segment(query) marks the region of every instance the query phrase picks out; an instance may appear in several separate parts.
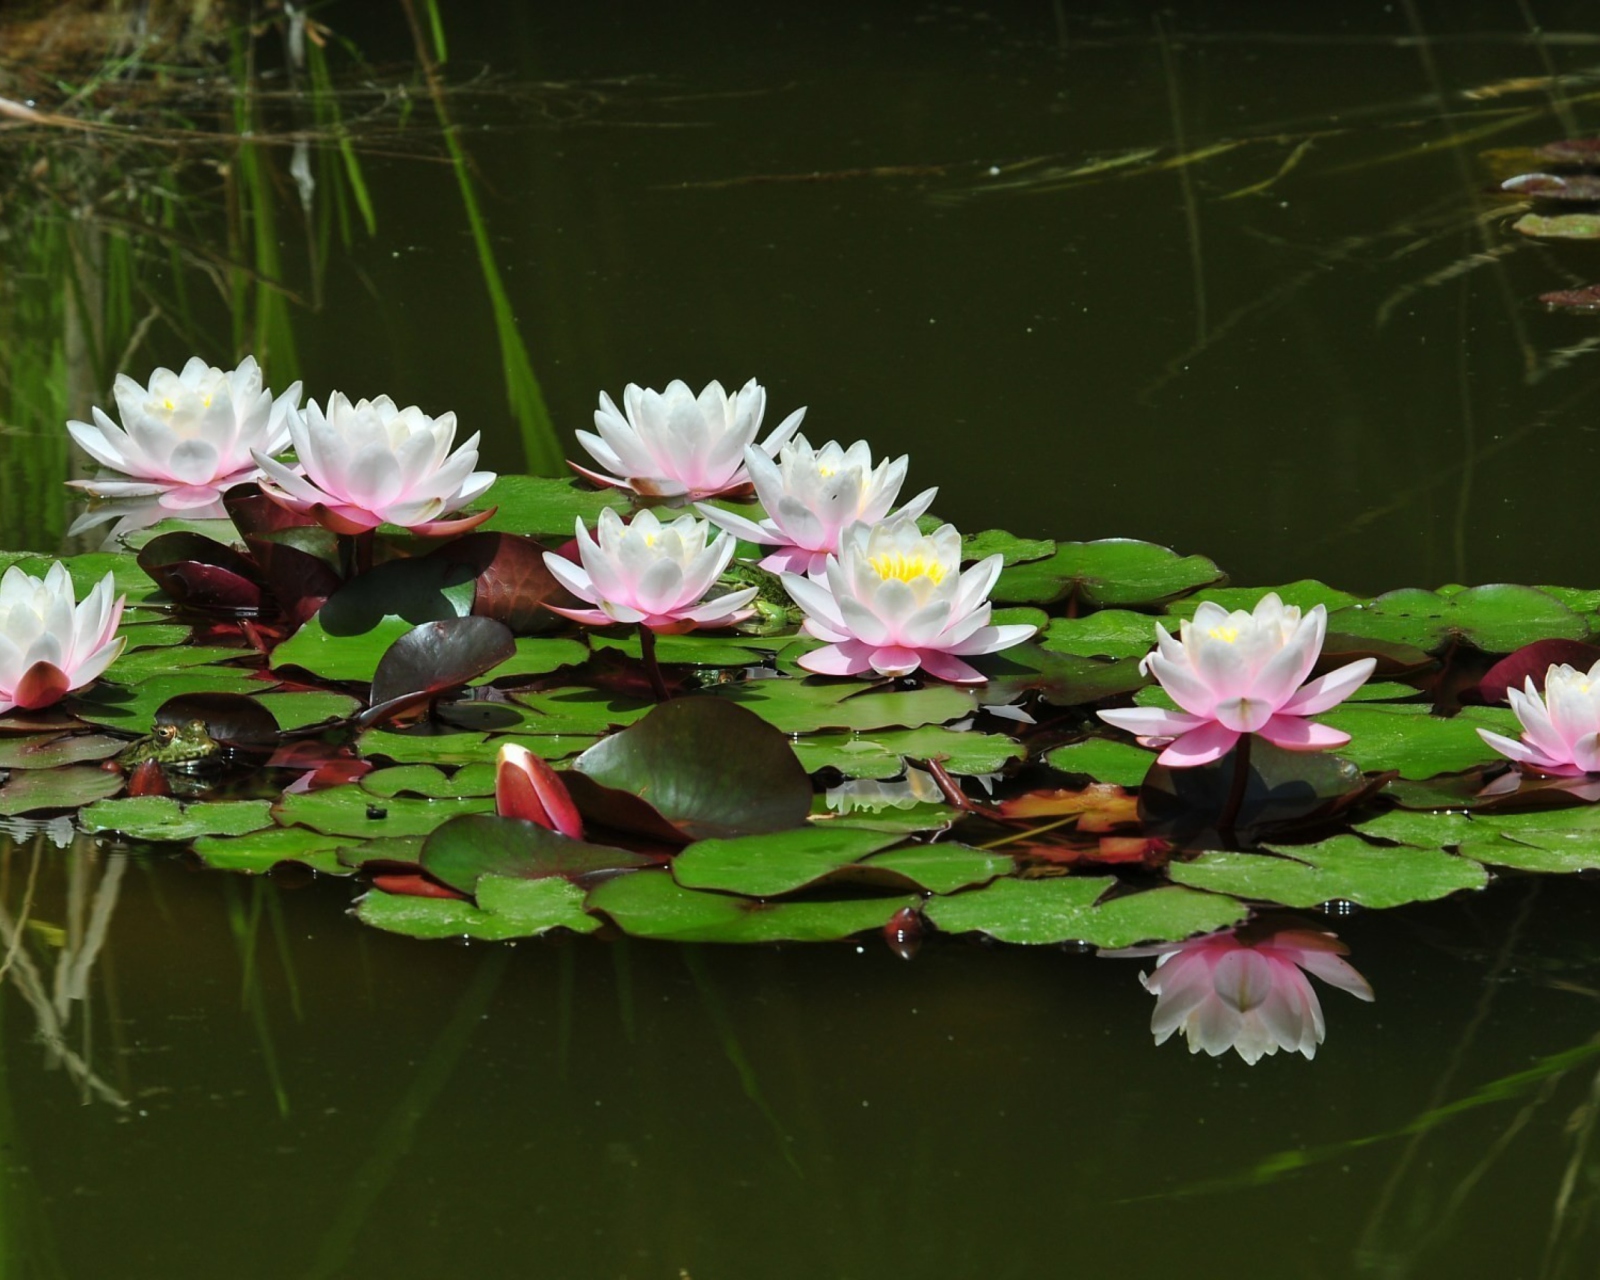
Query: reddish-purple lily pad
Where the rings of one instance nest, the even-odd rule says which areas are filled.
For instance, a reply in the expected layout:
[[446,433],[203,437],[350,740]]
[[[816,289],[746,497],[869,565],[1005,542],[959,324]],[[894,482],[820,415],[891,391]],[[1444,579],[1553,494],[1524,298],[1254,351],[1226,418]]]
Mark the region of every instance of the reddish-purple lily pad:
[[360,721],[368,725],[462,685],[513,657],[516,651],[514,636],[504,624],[490,618],[458,617],[423,623],[395,641],[380,660],[372,681],[369,710]]
[[675,832],[679,841],[784,830],[806,823],[813,793],[809,777],[783,733],[752,712],[718,698],[688,697],[665,703],[625,730],[604,739],[578,757],[568,783],[586,820],[655,837]]
[[1505,704],[1508,686],[1522,690],[1526,680],[1531,676],[1536,689],[1542,691],[1548,669],[1553,665],[1566,665],[1587,671],[1600,659],[1600,647],[1579,641],[1562,639],[1547,639],[1525,645],[1491,667],[1479,682],[1478,693],[1485,702]]

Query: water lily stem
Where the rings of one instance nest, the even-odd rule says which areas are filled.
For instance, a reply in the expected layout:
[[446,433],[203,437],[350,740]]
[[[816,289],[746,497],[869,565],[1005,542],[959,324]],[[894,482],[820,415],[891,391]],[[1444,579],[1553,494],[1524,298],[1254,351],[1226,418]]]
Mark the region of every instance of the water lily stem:
[[654,695],[659,703],[671,699],[657,661],[655,633],[647,626],[641,623],[639,629],[641,644],[641,655]]
[[337,537],[342,577],[347,581],[371,570],[374,557],[375,529],[369,529],[352,535],[341,534]]
[[1245,733],[1240,736],[1233,751],[1233,769],[1228,797],[1218,823],[1218,832],[1231,841],[1246,792],[1250,770],[1250,750],[1253,734]]

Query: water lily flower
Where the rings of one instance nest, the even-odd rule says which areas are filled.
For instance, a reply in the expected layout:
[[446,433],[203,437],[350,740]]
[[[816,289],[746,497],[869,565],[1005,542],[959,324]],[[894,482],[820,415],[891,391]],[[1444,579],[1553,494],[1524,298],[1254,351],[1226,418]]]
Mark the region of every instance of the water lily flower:
[[325,413],[314,400],[289,420],[289,432],[300,464],[297,470],[258,451],[253,456],[263,472],[262,492],[285,508],[309,515],[337,534],[356,535],[388,522],[424,536],[448,536],[474,527],[493,515],[493,509],[455,520],[443,519],[482,495],[496,479],[495,472],[476,471],[479,435],[475,433],[452,453],[457,418],[452,411],[432,418],[413,405],[400,410],[388,396],[354,402],[335,391]]
[[1369,983],[1342,957],[1349,951],[1333,934],[1310,927],[1278,927],[1251,925],[1182,942],[1101,954],[1159,956],[1154,973],[1139,975],[1144,987],[1158,996],[1150,1027],[1158,1046],[1181,1030],[1192,1054],[1203,1051],[1216,1058],[1233,1048],[1249,1065],[1282,1049],[1312,1058],[1325,1037],[1325,1022],[1318,997],[1308,978],[1309,973],[1370,1003],[1375,997]]
[[513,743],[504,743],[499,749],[496,766],[495,806],[498,816],[531,821],[573,839],[581,839],[583,834],[581,817],[564,784],[547,762],[524,747]]
[[856,522],[841,534],[838,554],[827,556],[822,576],[781,575],[785,587],[807,615],[803,630],[828,644],[799,658],[800,665],[818,674],[847,676],[870,672],[897,678],[922,668],[933,676],[958,683],[982,683],[986,678],[962,657],[998,651],[1029,639],[1038,628],[1027,624],[992,626],[987,596],[1002,569],[1002,557],[996,553],[962,573],[960,534],[946,523],[929,536],[921,534],[912,515],[904,512],[876,526]]
[[113,390],[122,422],[120,427],[99,407],[92,408],[93,423],[68,421],[68,432],[86,453],[121,478],[103,477],[69,483],[102,498],[156,497],[166,511],[185,511],[215,503],[229,486],[257,478],[260,468],[254,454],[276,454],[288,447],[290,423],[297,411],[303,385],[297,381],[274,399],[253,357],[247,357],[231,373],[212,367],[197,357],[189,360],[180,373],[158,367],[145,387],[126,375],[117,376]]
[[109,573],[91,589],[81,604],[77,603],[70,575],[63,563],[55,562],[41,580],[12,565],[0,578],[0,715],[15,709],[36,710],[53,704],[71,690],[85,686],[99,676],[121,652],[127,638],[116,635],[126,597],[113,598],[114,578]]
[[[570,462],[573,469],[598,485],[627,489],[643,496],[699,499],[748,490],[752,480],[744,460],[745,447],[754,443],[765,411],[766,391],[753,378],[730,396],[718,381],[712,381],[696,396],[683,381],[673,380],[663,393],[630,384],[624,389],[622,413],[604,391],[594,418],[598,433],[576,432],[578,441],[610,474],[592,471]],[[771,458],[797,430],[805,412],[804,407],[790,414],[758,447]]]
[[[760,567],[773,573],[822,574],[829,554],[837,553],[841,532],[852,523],[877,524],[887,519],[907,473],[907,455],[873,467],[869,444],[860,440],[844,450],[836,441],[814,449],[802,434],[784,444],[775,460],[762,449],[750,445],[744,450],[745,464],[767,516],[760,524],[728,511],[702,506],[698,510],[714,523],[753,543],[776,548],[760,561]],[[938,492],[930,487],[909,502],[897,514],[920,518]]]
[[1524,731],[1519,742],[1480,727],[1477,732],[1492,748],[1520,764],[1546,774],[1569,776],[1600,772],[1600,661],[1584,673],[1565,663],[1548,667],[1542,699],[1531,675],[1526,678],[1524,691],[1508,687],[1506,696]]
[[1363,684],[1375,668],[1375,659],[1360,659],[1306,684],[1321,651],[1326,629],[1326,608],[1319,603],[1303,616],[1299,607],[1284,606],[1276,593],[1267,593],[1251,612],[1226,610],[1213,602],[1200,603],[1192,621],[1183,621],[1176,640],[1157,622],[1157,649],[1141,661],[1141,672],[1154,675],[1181,710],[1134,708],[1098,712],[1103,720],[1136,734],[1143,746],[1167,745],[1157,762],[1172,767],[1199,766],[1222,758],[1245,733],[1254,733],[1287,750],[1313,750],[1344,745],[1350,735],[1305,719],[1333,708]]
[[579,518],[575,529],[581,566],[551,552],[543,556],[553,575],[573,594],[597,607],[589,609],[551,608],[569,618],[593,626],[635,622],[652,631],[667,634],[730,625],[752,615],[746,606],[759,589],[746,587],[705,601],[705,596],[734,556],[734,536],[721,532],[708,545],[709,523],[686,514],[664,524],[651,510],[640,510],[626,526],[614,509],[601,511],[595,540]]

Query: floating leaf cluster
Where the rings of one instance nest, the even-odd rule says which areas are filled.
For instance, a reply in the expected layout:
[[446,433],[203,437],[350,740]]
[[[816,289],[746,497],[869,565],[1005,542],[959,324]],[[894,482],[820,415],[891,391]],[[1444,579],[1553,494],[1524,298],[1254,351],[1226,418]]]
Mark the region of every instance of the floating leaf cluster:
[[[1230,929],[1261,908],[1345,902],[1380,908],[1482,887],[1496,874],[1600,868],[1600,813],[1557,785],[1519,780],[1476,730],[1518,734],[1503,693],[1558,643],[1573,661],[1600,627],[1600,593],[1503,585],[1396,591],[1366,600],[1309,580],[1274,587],[1286,604],[1329,611],[1320,672],[1370,657],[1378,670],[1353,700],[1318,719],[1352,737],[1337,755],[1284,752],[1258,742],[1234,831],[1218,833],[1229,762],[1177,771],[1097,718],[1102,708],[1171,705],[1139,668],[1158,621],[1174,632],[1203,602],[1248,609],[1267,589],[1234,588],[1211,560],[1136,541],[1054,542],[990,530],[963,539],[962,562],[1002,557],[992,595],[995,624],[1038,628],[1034,641],[972,658],[985,683],[953,686],[924,675],[844,679],[810,676],[798,663],[819,642],[799,633],[661,635],[655,653],[670,699],[657,703],[631,629],[576,629],[545,606],[573,604],[542,558],[583,521],[630,499],[565,481],[506,476],[481,499],[497,512],[475,532],[442,545],[381,529],[376,567],[352,577],[333,534],[239,486],[225,494],[232,522],[166,522],[135,536],[137,550],[88,554],[63,562],[80,591],[109,573],[127,600],[121,626],[126,648],[98,682],[45,709],[0,717],[0,817],[75,811],[81,827],[143,845],[176,847],[217,869],[263,873],[284,862],[363,880],[355,914],[374,926],[422,937],[519,938],[561,929],[691,941],[817,941],[882,930],[900,948],[935,930],[1022,943],[1123,947]],[[495,756],[508,742],[555,764],[583,818],[582,840],[495,813]],[[0,561],[39,575],[47,560],[5,552]]]

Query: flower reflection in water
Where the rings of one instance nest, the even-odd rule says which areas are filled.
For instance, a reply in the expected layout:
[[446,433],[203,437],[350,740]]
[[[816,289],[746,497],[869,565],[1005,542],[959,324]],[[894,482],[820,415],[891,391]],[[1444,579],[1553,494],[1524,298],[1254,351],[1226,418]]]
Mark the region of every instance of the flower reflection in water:
[[1343,958],[1348,949],[1331,933],[1294,916],[1255,921],[1235,929],[1184,941],[1101,953],[1121,957],[1158,956],[1155,972],[1140,975],[1143,985],[1158,996],[1150,1027],[1159,1046],[1181,1029],[1193,1054],[1204,1051],[1215,1058],[1233,1048],[1249,1065],[1282,1049],[1312,1058],[1325,1036],[1325,1021],[1308,973],[1369,1003],[1375,997],[1367,981]]

